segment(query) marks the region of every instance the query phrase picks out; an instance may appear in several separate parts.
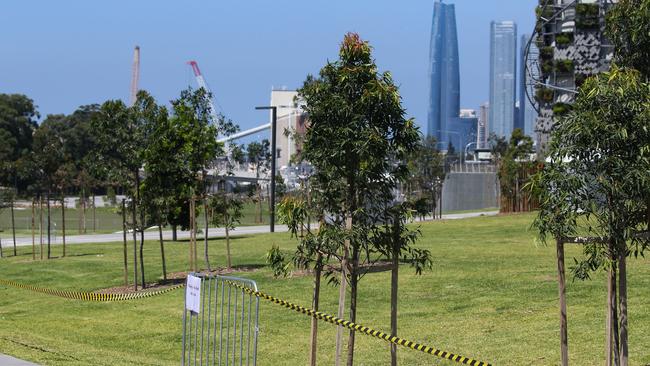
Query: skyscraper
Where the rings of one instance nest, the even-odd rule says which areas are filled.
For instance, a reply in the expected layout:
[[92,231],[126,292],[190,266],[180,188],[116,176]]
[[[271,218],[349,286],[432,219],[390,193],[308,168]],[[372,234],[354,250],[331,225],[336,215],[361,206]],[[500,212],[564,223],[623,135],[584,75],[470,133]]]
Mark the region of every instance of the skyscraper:
[[[538,113],[537,112],[526,95],[526,75],[525,58],[526,48],[530,38],[527,34],[522,35],[520,44],[519,73],[518,85],[519,91],[519,113],[515,127],[516,128],[521,128],[525,134],[534,138],[536,138],[534,128]],[[537,49],[535,44],[533,41],[530,48]]]
[[489,123],[488,119],[489,111],[489,103],[483,103],[480,107],[478,118],[477,129],[477,149],[484,149],[488,147]]
[[516,75],[516,24],[512,21],[491,21],[490,38],[490,88],[489,131],[498,136],[509,138],[514,127],[515,117]]
[[427,134],[435,137],[444,150],[450,142],[458,148],[462,141],[461,137],[453,124],[454,120],[458,120],[460,111],[460,84],[458,46],[454,5],[435,1],[434,6],[430,45],[430,64],[429,75],[430,87]]

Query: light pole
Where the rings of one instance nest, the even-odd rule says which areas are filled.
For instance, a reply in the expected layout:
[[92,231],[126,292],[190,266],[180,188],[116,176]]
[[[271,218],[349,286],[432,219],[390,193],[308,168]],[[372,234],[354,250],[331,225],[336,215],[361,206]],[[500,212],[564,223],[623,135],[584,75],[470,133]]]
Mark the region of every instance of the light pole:
[[257,110],[272,110],[271,147],[271,178],[270,201],[270,232],[273,233],[275,224],[275,192],[276,170],[276,139],[277,117],[277,106],[258,106],[254,108]]

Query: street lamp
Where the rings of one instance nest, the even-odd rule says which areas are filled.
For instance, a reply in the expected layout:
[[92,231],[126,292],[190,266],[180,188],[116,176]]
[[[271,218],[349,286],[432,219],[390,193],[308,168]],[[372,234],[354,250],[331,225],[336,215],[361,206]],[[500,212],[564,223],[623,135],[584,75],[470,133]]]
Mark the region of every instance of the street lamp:
[[272,110],[272,120],[271,143],[271,178],[270,201],[270,232],[273,233],[275,224],[275,192],[276,170],[276,139],[277,117],[277,106],[258,106],[254,108],[257,110]]

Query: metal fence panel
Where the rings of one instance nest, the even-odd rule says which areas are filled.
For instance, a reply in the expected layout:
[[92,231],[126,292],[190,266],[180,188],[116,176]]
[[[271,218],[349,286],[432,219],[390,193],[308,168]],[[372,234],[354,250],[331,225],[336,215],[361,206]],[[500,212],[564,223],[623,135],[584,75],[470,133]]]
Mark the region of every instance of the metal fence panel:
[[[235,284],[249,288],[254,291],[259,291],[255,281],[236,277],[207,275],[199,273],[190,273],[190,275],[201,278],[200,312],[188,311],[186,303],[183,311],[182,366],[209,365],[243,366],[256,365],[259,312],[259,298],[251,294],[247,294],[243,289],[232,285]],[[189,289],[186,285],[186,294]]]

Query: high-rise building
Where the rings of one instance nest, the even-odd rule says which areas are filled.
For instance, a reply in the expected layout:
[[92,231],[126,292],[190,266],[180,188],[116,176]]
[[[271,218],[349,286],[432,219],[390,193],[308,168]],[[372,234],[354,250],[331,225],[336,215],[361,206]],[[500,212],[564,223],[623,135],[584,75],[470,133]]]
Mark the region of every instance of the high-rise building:
[[[455,145],[460,143],[453,125],[454,121],[458,120],[460,111],[460,84],[458,46],[454,5],[435,1],[434,6],[430,44],[430,60],[429,71],[430,91],[429,98],[427,134],[435,137],[442,147],[442,149],[446,149],[449,143]],[[457,149],[463,147],[457,145]]]
[[515,121],[516,72],[516,38],[517,28],[515,22],[511,21],[491,21],[490,38],[490,98],[489,121],[489,132],[499,136],[509,138],[514,127]]
[[538,142],[538,149],[541,153],[546,150],[550,133],[557,118],[570,110],[577,94],[577,90],[587,77],[609,69],[613,54],[613,47],[604,34],[606,15],[610,8],[616,4],[618,0],[579,0],[575,1],[553,0],[542,4],[536,9],[537,19],[533,38],[535,47],[528,55],[537,53],[533,69],[539,75],[532,75],[536,82],[535,97],[539,112],[535,128]]
[[[520,48],[518,89],[519,101],[519,106],[517,122],[514,128],[521,128],[525,134],[534,138],[535,138],[534,126],[538,114],[526,94],[526,74],[525,57],[526,51],[530,38],[526,33],[521,38]],[[533,42],[530,46],[533,49],[532,52],[537,53],[536,46]]]
[[489,127],[488,117],[489,115],[489,103],[485,103],[480,106],[477,123],[477,149],[484,149],[488,147]]

